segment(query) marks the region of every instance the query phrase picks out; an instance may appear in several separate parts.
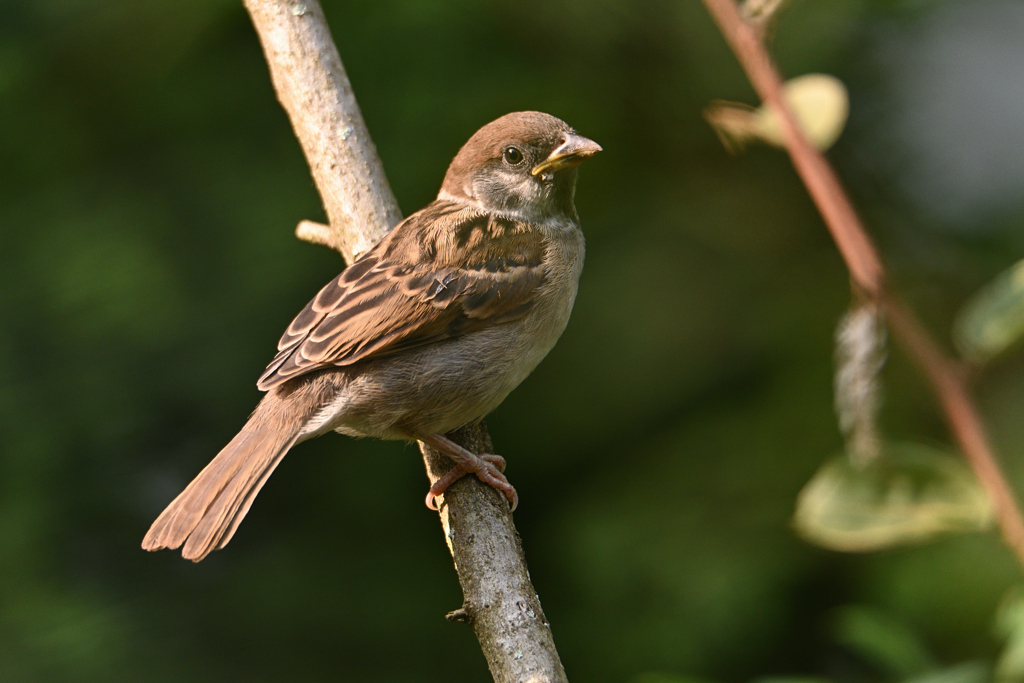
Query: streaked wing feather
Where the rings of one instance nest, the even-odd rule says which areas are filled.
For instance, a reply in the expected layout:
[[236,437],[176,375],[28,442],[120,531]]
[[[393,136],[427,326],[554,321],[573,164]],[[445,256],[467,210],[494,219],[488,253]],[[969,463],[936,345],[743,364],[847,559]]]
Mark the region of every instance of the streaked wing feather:
[[345,365],[452,338],[492,325],[509,322],[526,314],[534,304],[537,291],[545,280],[543,235],[525,225],[446,202],[436,202],[399,225],[370,252],[325,286],[291,323],[278,344],[279,351],[257,384],[264,391],[301,374],[325,367]]

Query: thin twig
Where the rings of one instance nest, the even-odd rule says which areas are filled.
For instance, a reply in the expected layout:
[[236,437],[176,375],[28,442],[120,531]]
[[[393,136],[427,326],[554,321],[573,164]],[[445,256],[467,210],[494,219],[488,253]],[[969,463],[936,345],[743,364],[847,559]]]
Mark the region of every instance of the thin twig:
[[[296,231],[302,239],[332,247],[351,263],[397,225],[401,216],[317,0],[244,0],[264,50],[276,93],[286,111],[305,154],[330,220],[330,227],[304,221]],[[440,518],[464,593],[465,603],[455,616],[472,624],[494,679],[500,683],[557,683],[567,681],[548,626],[528,574],[525,559],[506,501],[496,491],[473,477],[465,477],[447,490]],[[452,439],[475,452],[492,452],[489,438],[482,424],[454,432]],[[421,444],[431,484],[452,465],[451,460]]]
[[884,291],[885,272],[877,252],[829,162],[805,139],[782,95],[782,80],[756,30],[743,20],[734,0],[703,0],[738,59],[759,97],[779,113],[788,151],[795,167],[824,219],[849,269],[855,285],[866,295],[882,303],[894,335],[904,344],[933,387],[945,414],[946,419],[966,458],[991,500],[1003,538],[1024,566],[1024,518],[989,443],[979,414],[955,362],[940,350],[908,307]]
[[[336,242],[335,231],[328,225],[313,221],[307,220],[303,220],[296,226],[295,234],[298,239],[320,246],[324,246],[340,252],[340,248],[336,246]],[[350,260],[342,255],[346,262],[350,262]]]

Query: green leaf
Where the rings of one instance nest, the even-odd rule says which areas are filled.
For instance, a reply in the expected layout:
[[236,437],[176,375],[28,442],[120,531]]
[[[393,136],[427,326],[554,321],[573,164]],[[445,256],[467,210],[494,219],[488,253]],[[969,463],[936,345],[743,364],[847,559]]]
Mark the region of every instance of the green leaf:
[[831,683],[830,679],[810,676],[767,676],[755,679],[750,683]]
[[[849,95],[846,87],[838,78],[824,74],[807,74],[790,80],[783,85],[783,95],[790,110],[803,131],[805,138],[818,150],[825,151],[833,145],[844,129],[849,113]],[[757,112],[756,120],[760,137],[770,144],[780,147],[786,146],[780,118],[771,106],[763,105]]]
[[1006,641],[1006,645],[996,664],[996,680],[1001,681],[1024,681],[1024,588],[1019,586],[1010,590],[1001,602],[995,618],[995,632]]
[[683,675],[652,671],[642,673],[630,679],[630,683],[712,683],[706,679]]
[[925,673],[935,666],[935,662],[919,637],[905,625],[877,610],[863,606],[851,605],[840,608],[835,612],[834,628],[836,641],[858,653],[878,666],[897,680]]
[[1008,641],[996,664],[996,681],[1024,681],[1024,634],[1017,634]]
[[1020,261],[975,294],[961,310],[954,324],[954,337],[957,345],[966,357],[977,362],[984,362],[1004,351],[1024,336],[1024,261]]
[[911,678],[902,683],[989,683],[992,679],[992,670],[989,662],[979,661],[968,661]]
[[925,541],[945,532],[975,531],[987,528],[992,522],[991,505],[973,474],[959,459],[927,447],[915,444],[885,444],[880,458],[862,467],[855,467],[845,455],[827,462],[799,493],[794,521],[797,532],[808,541],[829,549],[851,552],[862,552]]

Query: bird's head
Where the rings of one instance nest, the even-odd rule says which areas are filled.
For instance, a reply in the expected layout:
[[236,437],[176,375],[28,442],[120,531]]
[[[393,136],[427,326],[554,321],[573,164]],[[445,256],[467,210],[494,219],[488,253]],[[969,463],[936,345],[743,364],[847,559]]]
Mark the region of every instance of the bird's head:
[[573,204],[576,176],[576,166],[603,149],[597,143],[578,134],[562,120],[544,113],[528,111],[508,114],[486,125],[475,133],[456,155],[447,172],[439,198],[473,202],[485,210],[515,213],[528,220],[538,220],[557,215],[576,216]]

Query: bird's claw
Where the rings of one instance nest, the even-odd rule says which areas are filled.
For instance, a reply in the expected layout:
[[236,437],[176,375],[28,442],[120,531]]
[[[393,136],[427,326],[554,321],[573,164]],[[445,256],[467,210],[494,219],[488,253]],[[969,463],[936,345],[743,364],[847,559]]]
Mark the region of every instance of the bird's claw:
[[[482,454],[477,456],[480,462],[479,467],[471,471],[483,482],[503,493],[511,506],[511,512],[518,507],[518,496],[516,490],[508,481],[503,472],[506,466],[506,461],[502,456],[491,454]],[[433,511],[439,511],[440,507],[437,501],[437,497],[443,495],[446,489],[453,483],[470,472],[461,464],[457,464],[454,468],[441,477],[430,487],[425,500],[426,506]]]

